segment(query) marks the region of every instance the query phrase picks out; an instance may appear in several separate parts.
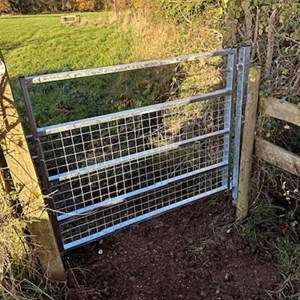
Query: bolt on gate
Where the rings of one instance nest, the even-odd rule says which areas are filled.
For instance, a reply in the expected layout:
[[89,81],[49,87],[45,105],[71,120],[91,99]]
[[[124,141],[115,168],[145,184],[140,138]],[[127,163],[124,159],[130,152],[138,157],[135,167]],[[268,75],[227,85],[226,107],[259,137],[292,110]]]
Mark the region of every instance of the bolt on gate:
[[[234,204],[236,204],[240,150],[242,108],[248,79],[250,47],[243,47],[239,49],[231,49],[176,57],[165,59],[90,69],[19,78],[25,103],[31,134],[28,138],[33,145],[37,163],[58,244],[62,251],[96,240],[117,230],[211,195],[228,190],[232,190]],[[225,88],[208,93],[138,108],[45,127],[37,128],[28,88],[29,85],[141,69],[211,58],[219,56],[227,60]]]

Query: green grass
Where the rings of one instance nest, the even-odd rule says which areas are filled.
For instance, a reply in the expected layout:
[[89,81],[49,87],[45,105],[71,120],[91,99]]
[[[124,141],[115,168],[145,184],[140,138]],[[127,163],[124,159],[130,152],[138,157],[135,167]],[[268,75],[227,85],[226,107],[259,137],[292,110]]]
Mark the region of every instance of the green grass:
[[[0,17],[0,48],[3,52],[12,82],[13,89],[22,117],[25,118],[25,109],[18,81],[18,75],[25,75],[44,74],[68,70],[72,70],[95,67],[138,61],[147,58],[147,54],[140,51],[140,46],[151,47],[144,44],[143,33],[137,23],[133,26],[113,23],[114,13],[105,11],[97,13],[81,13],[82,20],[81,24],[73,25],[60,25],[60,14],[50,15]],[[127,109],[153,104],[174,97],[185,97],[210,90],[221,82],[219,76],[213,66],[209,69],[205,68],[199,62],[199,67],[192,72],[201,72],[199,77],[192,76],[181,78],[177,88],[180,93],[174,95],[174,76],[176,72],[176,65],[172,66],[107,75],[37,85],[30,87],[30,94],[37,122],[39,127],[76,120]],[[160,56],[160,48],[162,44],[158,43],[157,55]],[[188,70],[189,66],[180,67]],[[28,125],[24,122],[26,130]],[[207,72],[212,73],[207,77]]]
[[14,77],[20,74],[26,75],[33,74],[47,73],[58,71],[107,65],[130,61],[134,60],[132,49],[136,40],[134,33],[129,30],[125,31],[122,26],[109,24],[109,12],[82,14],[82,18],[91,21],[99,20],[99,25],[96,26],[88,23],[84,25],[60,25],[60,15],[48,15],[5,17],[0,18],[0,46],[6,59],[10,76]]
[[[93,13],[81,14],[83,22],[79,25],[65,26],[60,25],[60,15],[47,15],[4,17],[0,18],[0,45],[7,63],[9,74],[12,79],[13,89],[23,118],[25,111],[17,78],[20,74],[25,75],[42,74],[67,70],[72,70],[110,65],[140,60],[137,49],[139,45],[139,34],[133,30],[112,22],[112,13],[107,12]],[[111,75],[93,77],[39,85],[31,88],[30,93],[35,113],[39,126],[43,126],[90,117],[101,114],[152,104],[160,100],[160,94],[166,94],[172,75],[169,68],[163,68],[159,70],[144,70]]]

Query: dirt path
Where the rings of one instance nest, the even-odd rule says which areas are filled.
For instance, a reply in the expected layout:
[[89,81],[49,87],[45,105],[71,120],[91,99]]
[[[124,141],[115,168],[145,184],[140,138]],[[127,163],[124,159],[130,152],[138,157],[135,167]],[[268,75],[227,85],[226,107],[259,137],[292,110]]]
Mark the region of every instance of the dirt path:
[[268,253],[258,253],[257,248],[242,239],[229,224],[234,221],[234,211],[228,199],[219,197],[196,203],[138,225],[126,230],[116,233],[100,242],[96,242],[67,254],[66,259],[67,263],[70,267],[69,272],[70,278],[68,299],[191,299],[270,299],[266,291],[274,289],[280,281],[280,275],[274,264],[272,255]]

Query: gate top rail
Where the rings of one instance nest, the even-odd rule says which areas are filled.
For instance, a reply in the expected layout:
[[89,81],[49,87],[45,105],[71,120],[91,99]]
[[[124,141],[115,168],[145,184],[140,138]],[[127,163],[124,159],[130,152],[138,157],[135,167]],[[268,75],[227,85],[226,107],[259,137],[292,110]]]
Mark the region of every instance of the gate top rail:
[[24,78],[27,84],[31,83],[36,84],[57,81],[69,79],[79,78],[99,75],[136,70],[155,67],[166,65],[176,64],[177,63],[193,61],[206,58],[229,55],[234,53],[236,49],[232,48],[233,49],[226,49],[217,51],[194,54],[184,55],[175,57],[156,60],[147,61],[135,63],[123,64],[118,65],[87,69],[55,73],[42,75],[30,76]]

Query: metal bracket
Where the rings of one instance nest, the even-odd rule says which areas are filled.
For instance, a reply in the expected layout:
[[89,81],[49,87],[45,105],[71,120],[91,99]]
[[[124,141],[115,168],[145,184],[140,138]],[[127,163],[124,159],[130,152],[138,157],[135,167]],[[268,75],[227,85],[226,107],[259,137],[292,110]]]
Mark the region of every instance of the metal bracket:
[[5,75],[6,71],[6,68],[4,62],[0,60],[0,78],[1,78]]
[[238,70],[242,70],[244,66],[244,64],[242,63],[238,63],[236,66],[237,71]]

